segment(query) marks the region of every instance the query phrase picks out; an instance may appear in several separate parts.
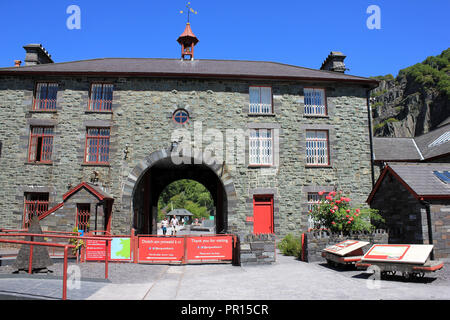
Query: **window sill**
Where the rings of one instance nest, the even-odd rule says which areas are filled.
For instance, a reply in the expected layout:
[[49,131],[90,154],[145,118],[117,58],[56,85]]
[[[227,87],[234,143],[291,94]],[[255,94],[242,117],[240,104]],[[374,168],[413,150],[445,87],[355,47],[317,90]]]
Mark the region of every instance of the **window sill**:
[[99,114],[97,113],[104,114],[113,114],[113,111],[111,110],[107,110],[103,111],[99,110],[85,110],[85,114],[90,114],[95,113]]
[[327,115],[316,115],[304,114],[304,117],[309,118],[329,118],[329,117],[328,113]]
[[333,168],[333,166],[331,165],[305,165],[305,168]]
[[274,113],[248,113],[248,116],[255,117],[261,116],[270,117],[274,117],[277,115]]
[[258,164],[253,164],[246,166],[250,169],[259,168],[275,168],[277,167],[272,164],[268,165]]
[[30,113],[57,113],[57,112],[56,108],[55,110],[29,110]]
[[28,165],[37,165],[52,166],[53,164],[53,162],[26,162],[23,164]]
[[108,167],[112,166],[108,163],[83,163],[80,165],[84,166],[89,167]]

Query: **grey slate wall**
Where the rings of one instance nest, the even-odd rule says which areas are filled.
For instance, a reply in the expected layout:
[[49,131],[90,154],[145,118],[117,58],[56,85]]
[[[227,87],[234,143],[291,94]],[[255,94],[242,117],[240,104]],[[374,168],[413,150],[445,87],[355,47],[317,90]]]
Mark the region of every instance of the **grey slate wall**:
[[[69,184],[76,185],[82,181],[88,181],[93,170],[99,171],[100,183],[114,198],[112,233],[129,233],[132,221],[132,211],[123,204],[123,189],[128,176],[150,153],[170,147],[170,135],[175,126],[171,118],[173,111],[179,107],[187,108],[191,115],[191,122],[186,127],[193,132],[193,122],[202,121],[205,133],[207,128],[216,128],[225,133],[226,129],[246,128],[260,124],[273,126],[280,129],[279,144],[280,151],[279,168],[251,169],[244,165],[227,165],[228,172],[238,198],[233,205],[235,213],[229,216],[229,229],[242,235],[252,233],[252,223],[245,220],[252,213],[248,202],[254,190],[263,188],[273,190],[276,202],[276,235],[281,237],[294,230],[306,230],[307,224],[303,187],[314,186],[330,186],[350,194],[355,204],[364,202],[371,189],[370,172],[370,156],[367,120],[366,89],[360,86],[333,84],[326,84],[329,117],[306,117],[303,111],[303,87],[320,86],[324,84],[274,81],[191,80],[183,79],[145,79],[89,78],[80,76],[76,77],[50,78],[59,82],[59,88],[56,112],[37,112],[31,110],[35,81],[45,79],[34,77],[22,78],[0,77],[0,139],[2,143],[2,154],[0,158],[0,226],[17,228],[21,226],[23,211],[23,187],[52,187],[55,191],[50,201],[59,203]],[[82,164],[86,126],[93,121],[100,121],[111,124],[110,166],[92,166]],[[52,165],[27,164],[27,157],[30,121],[52,121],[56,125]],[[305,168],[305,135],[308,128],[330,129],[331,166],[326,168]],[[272,85],[275,113],[268,116],[251,116],[247,113],[249,100],[248,86],[257,84]],[[112,112],[87,112],[89,87],[92,81],[107,81],[114,84],[114,100]],[[128,146],[129,156],[124,160],[124,151]]]

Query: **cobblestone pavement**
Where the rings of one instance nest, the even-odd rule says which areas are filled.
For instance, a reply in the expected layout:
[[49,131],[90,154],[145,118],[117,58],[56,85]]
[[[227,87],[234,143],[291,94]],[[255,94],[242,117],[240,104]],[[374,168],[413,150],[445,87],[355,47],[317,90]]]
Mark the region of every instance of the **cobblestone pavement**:
[[[109,263],[109,280],[104,280],[104,264],[98,263],[69,264],[68,299],[82,300],[86,299],[101,300],[119,299],[144,300],[164,300],[168,299],[191,300],[290,300],[329,299],[333,300],[364,299],[372,300],[423,299],[450,299],[450,264],[446,264],[444,269],[423,278],[406,281],[399,276],[390,277],[375,283],[369,280],[366,272],[349,268],[339,269],[332,268],[324,263],[306,263],[278,254],[276,263],[271,265],[253,265],[238,267],[227,264],[180,265],[149,265],[125,263]],[[0,266],[0,299],[18,295],[23,298],[60,299],[62,294],[62,263],[57,263],[49,268],[54,273],[47,275],[12,274],[12,266]],[[81,282],[74,281],[76,274],[75,270],[81,273]]]

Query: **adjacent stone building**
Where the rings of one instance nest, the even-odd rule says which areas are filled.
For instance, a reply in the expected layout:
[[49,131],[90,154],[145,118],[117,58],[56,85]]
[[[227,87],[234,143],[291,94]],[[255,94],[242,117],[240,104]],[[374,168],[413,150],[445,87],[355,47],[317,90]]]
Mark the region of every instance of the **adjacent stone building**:
[[198,41],[188,24],[185,31],[178,40],[182,46],[182,59],[128,58],[111,58],[55,63],[40,45],[24,46],[27,51],[26,65],[0,69],[0,226],[8,228],[22,228],[31,214],[46,216],[40,221],[44,229],[72,230],[78,223],[78,211],[92,218],[100,197],[93,197],[92,207],[82,203],[71,206],[71,213],[59,210],[49,211],[63,201],[63,194],[82,184],[84,192],[91,192],[85,183],[90,183],[113,199],[112,214],[98,228],[109,228],[112,233],[129,234],[132,227],[140,234],[156,234],[157,203],[160,193],[171,182],[181,179],[193,179],[205,185],[214,199],[216,232],[238,233],[242,243],[247,235],[269,233],[279,237],[308,230],[308,207],[315,203],[319,190],[341,190],[351,195],[354,204],[364,203],[371,189],[371,136],[369,128],[368,93],[378,84],[375,80],[344,74],[343,54],[331,52],[321,71],[273,62],[194,59],[193,48]]
[[450,260],[450,163],[403,163],[387,163],[382,173],[369,197],[368,202],[372,208],[378,209],[385,219],[386,227],[389,231],[389,243],[422,244],[434,244],[434,258]]

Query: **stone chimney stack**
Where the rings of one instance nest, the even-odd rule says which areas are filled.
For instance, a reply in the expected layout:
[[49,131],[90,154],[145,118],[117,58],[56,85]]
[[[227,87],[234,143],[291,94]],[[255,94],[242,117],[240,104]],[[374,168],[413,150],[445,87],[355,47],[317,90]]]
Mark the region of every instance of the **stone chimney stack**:
[[346,57],[343,53],[334,51],[332,51],[328,56],[321,66],[320,70],[325,70],[343,73],[347,70],[344,63],[344,60]]
[[26,45],[22,48],[24,48],[26,52],[25,62],[25,66],[30,66],[34,65],[43,64],[53,63],[55,62],[51,59],[51,55],[43,48],[41,44],[28,44],[30,45]]

